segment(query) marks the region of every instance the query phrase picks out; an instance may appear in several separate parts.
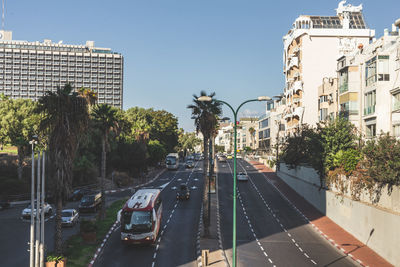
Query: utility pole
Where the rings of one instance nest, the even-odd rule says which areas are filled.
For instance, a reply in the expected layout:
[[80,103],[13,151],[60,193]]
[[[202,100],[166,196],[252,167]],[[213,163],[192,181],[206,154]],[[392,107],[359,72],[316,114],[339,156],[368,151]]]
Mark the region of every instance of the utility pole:
[[28,143],[31,144],[32,151],[31,168],[32,166],[31,175],[31,210],[30,231],[30,241],[29,243],[30,247],[29,252],[30,250],[30,267],[34,267],[34,217],[33,213],[34,207],[34,191],[35,181],[34,183],[35,175],[34,169],[35,164],[34,151],[34,145],[37,144],[37,136],[33,136],[33,139]]
[[[41,227],[40,234],[41,232],[40,243],[40,267],[43,267],[44,265],[44,223],[45,225],[44,215],[45,213],[43,208],[42,207],[41,218]],[[41,206],[44,207],[45,191],[45,153],[43,150],[42,157],[42,184],[41,191],[42,189],[41,196]]]
[[[40,225],[41,221],[40,219],[40,215],[43,209],[44,208],[40,206],[41,202],[40,193],[41,180],[40,165],[40,155],[41,157],[40,150],[37,155],[38,155],[37,166],[37,175],[36,196],[36,224],[35,245],[35,267],[39,267],[39,245],[40,239],[39,241],[40,235]],[[33,213],[33,209],[31,209],[32,214]]]

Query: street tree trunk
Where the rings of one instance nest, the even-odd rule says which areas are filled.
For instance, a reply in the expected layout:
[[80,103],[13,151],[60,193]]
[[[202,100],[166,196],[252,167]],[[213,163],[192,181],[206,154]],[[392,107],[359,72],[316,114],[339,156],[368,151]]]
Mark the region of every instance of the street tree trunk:
[[207,176],[208,178],[207,172],[208,174],[208,157],[209,159],[208,152],[208,139],[204,138],[204,153],[203,168],[203,172],[204,180],[203,178],[204,183],[203,200],[203,218],[204,234],[205,236],[209,236],[209,222],[210,212],[208,209],[208,197],[209,199],[208,192],[209,182]]
[[102,153],[101,172],[101,179],[100,183],[101,193],[101,202],[100,219],[104,219],[105,217],[105,198],[104,187],[104,183],[106,176],[106,142],[107,134],[105,133],[102,139]]
[[[61,226],[62,219],[61,214],[62,216],[62,198],[60,194],[56,194],[56,210],[55,223],[55,227],[54,244],[55,252],[58,256],[62,254],[62,224]],[[57,171],[57,175],[59,176],[61,171]],[[63,172],[61,174],[63,177]]]

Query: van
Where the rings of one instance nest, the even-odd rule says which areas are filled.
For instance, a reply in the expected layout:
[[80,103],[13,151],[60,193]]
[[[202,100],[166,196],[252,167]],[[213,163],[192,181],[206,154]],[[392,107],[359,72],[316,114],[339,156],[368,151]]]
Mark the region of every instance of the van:
[[79,212],[96,212],[100,206],[101,204],[101,192],[97,192],[99,193],[94,193],[86,195],[83,196],[80,202],[79,207]]

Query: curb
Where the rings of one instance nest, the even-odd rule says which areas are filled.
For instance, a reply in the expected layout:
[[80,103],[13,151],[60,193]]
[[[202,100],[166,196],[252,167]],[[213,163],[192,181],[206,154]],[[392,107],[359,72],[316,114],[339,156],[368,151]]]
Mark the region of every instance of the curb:
[[[101,244],[97,249],[92,259],[88,265],[88,267],[93,267],[93,265],[98,257],[102,251],[105,245],[105,244],[110,237],[113,232],[117,229],[118,221],[115,221],[115,222],[103,240]],[[128,190],[135,189],[139,187],[145,186],[157,179],[158,177],[166,171],[166,169],[164,169],[156,175],[155,176],[153,179],[143,184],[137,185],[137,186],[120,189],[114,190],[109,190],[105,191],[105,194],[120,192],[126,191]]]
[[202,267],[201,250],[200,244],[201,232],[203,228],[203,219],[202,221],[203,213],[203,206],[201,201],[201,207],[199,223],[197,235],[196,245],[197,251],[196,250],[197,258],[197,265],[198,267]]
[[104,239],[103,240],[101,244],[96,251],[92,259],[88,265],[88,267],[92,267],[95,261],[101,252],[105,245],[105,244],[111,235],[113,231],[117,228],[118,223],[116,220],[115,222],[108,232]]
[[[286,200],[293,209],[305,219],[307,223],[311,225],[317,233],[321,235],[324,238],[332,245],[343,253],[348,256],[354,261],[364,267],[368,267],[368,265],[364,264],[361,260],[356,258],[351,253],[347,253],[345,249],[339,245],[332,239],[321,231],[318,227],[311,222],[309,218],[302,213],[279,189],[273,184],[264,172],[260,169],[255,166],[256,165],[252,163],[248,161],[246,161],[250,164],[260,173],[264,176],[268,183]],[[261,163],[259,164],[265,167],[265,165]]]

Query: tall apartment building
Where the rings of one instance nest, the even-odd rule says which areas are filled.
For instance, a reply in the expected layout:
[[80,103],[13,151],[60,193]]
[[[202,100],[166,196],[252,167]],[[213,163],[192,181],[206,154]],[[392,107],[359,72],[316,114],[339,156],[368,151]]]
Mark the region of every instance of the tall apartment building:
[[318,87],[324,77],[336,77],[336,69],[337,59],[341,56],[353,50],[361,44],[366,45],[371,41],[375,34],[374,30],[368,29],[362,13],[362,5],[358,6],[345,5],[346,1],[341,1],[337,9],[336,16],[320,16],[302,15],[297,18],[293,24],[293,28],[283,37],[284,47],[283,56],[284,64],[285,86],[284,95],[286,98],[286,108],[284,112],[284,117],[286,121],[287,131],[290,132],[303,123],[314,125],[319,121],[318,98]]
[[249,147],[252,149],[257,149],[257,138],[256,134],[258,129],[258,118],[250,117],[243,117],[245,118],[240,118],[240,122],[237,129],[237,148],[242,150],[247,147]]
[[98,93],[98,103],[104,103],[122,108],[123,102],[123,57],[121,54],[114,52],[109,48],[103,48],[95,47],[93,41],[87,41],[85,45],[74,45],[62,44],[62,42],[55,43],[50,40],[44,40],[44,42],[33,42],[12,40],[12,32],[0,30],[0,93],[13,98],[28,98],[36,100],[45,94],[46,91],[55,91],[57,87],[61,87],[68,83],[76,90],[83,87],[92,89]]
[[339,99],[339,112],[349,119],[357,127],[364,137],[368,138],[372,138],[380,134],[381,131],[395,136],[400,138],[400,27],[400,19],[396,21],[396,26],[392,24],[392,32],[386,29],[383,36],[369,45],[359,47],[353,51],[353,53],[338,59]]
[[219,146],[224,146],[224,151],[229,153],[232,152],[233,148],[233,123],[220,123],[219,129],[218,129],[216,138],[215,139],[215,144]]

